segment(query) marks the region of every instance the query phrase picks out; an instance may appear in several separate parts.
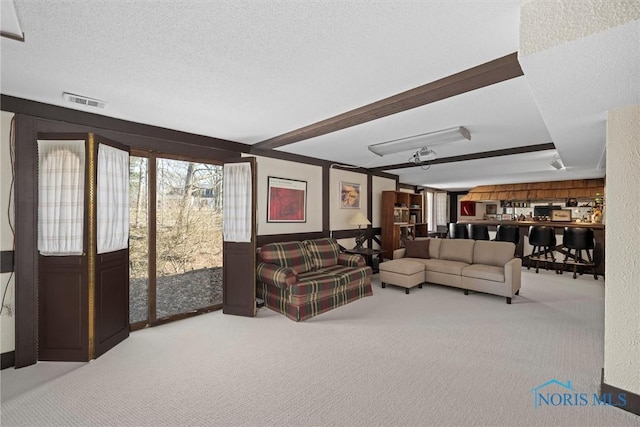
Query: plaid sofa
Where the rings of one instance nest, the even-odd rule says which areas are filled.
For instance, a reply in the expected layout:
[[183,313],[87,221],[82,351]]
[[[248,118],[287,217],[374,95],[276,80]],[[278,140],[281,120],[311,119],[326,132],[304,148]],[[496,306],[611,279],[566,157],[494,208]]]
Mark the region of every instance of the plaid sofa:
[[264,301],[266,307],[283,314],[295,321],[302,321],[363,297],[372,295],[371,279],[372,271],[361,256],[341,253],[337,240],[330,238],[311,240],[274,243],[262,246],[259,251],[257,270],[258,294]]

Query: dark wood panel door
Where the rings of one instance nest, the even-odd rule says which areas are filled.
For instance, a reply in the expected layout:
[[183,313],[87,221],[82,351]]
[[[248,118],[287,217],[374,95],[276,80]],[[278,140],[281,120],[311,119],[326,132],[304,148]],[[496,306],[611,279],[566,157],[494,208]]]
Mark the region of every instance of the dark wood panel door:
[[[247,163],[251,166],[252,178],[250,185],[244,191],[251,191],[251,242],[235,242],[224,240],[223,245],[223,313],[252,317],[256,316],[256,278],[255,274],[256,266],[256,179],[257,172],[255,158],[243,158],[226,161],[225,165],[231,163]],[[232,196],[225,191],[224,198]]]
[[94,357],[98,357],[125,339],[129,336],[129,271],[128,267],[129,251],[127,249],[98,255],[96,262],[95,299],[95,316]]
[[89,305],[88,290],[87,260],[86,256],[39,256],[39,337],[38,359],[46,361],[89,361],[88,334],[88,309]]
[[[97,358],[125,339],[129,336],[129,249],[127,241],[127,248],[95,255],[95,281],[94,285],[93,318],[94,323],[93,340],[93,357]],[[103,144],[126,152],[128,157],[130,151],[129,147],[94,134],[96,144],[94,156],[98,160],[98,151]],[[96,179],[100,172],[101,162],[96,161]],[[95,228],[101,220],[99,212],[97,213]],[[100,182],[96,181],[96,189],[100,192]],[[96,252],[96,246],[91,249]]]

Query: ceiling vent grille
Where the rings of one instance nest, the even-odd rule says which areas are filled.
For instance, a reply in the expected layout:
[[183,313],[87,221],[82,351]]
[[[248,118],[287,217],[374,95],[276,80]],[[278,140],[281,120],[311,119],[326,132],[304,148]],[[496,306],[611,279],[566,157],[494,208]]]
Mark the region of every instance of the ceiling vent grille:
[[68,93],[64,91],[63,95],[63,99],[69,102],[97,108],[105,108],[107,102],[101,100],[90,98],[85,96]]

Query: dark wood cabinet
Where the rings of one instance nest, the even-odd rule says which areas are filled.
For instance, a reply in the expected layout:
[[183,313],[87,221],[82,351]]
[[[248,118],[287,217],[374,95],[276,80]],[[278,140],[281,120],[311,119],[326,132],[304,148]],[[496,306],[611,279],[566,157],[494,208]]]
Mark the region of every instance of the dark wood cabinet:
[[393,255],[393,251],[404,246],[404,241],[408,239],[413,239],[420,236],[427,236],[428,230],[427,224],[424,222],[423,201],[423,195],[394,191],[382,191],[382,228],[381,232],[382,244],[382,249],[385,253],[385,256],[391,258]]

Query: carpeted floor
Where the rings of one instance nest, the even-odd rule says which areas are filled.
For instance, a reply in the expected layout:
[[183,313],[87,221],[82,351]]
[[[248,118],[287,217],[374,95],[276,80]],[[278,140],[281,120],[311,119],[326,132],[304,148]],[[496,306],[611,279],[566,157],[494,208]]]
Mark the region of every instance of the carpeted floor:
[[[361,426],[394,425],[599,425],[603,426],[640,425],[640,417],[610,406],[550,406],[534,408],[534,393],[530,390],[552,379],[571,382],[576,393],[597,394],[603,361],[604,282],[587,275],[578,278],[542,271],[538,274],[524,270],[521,295],[508,306],[503,298],[481,294],[462,295],[462,291],[434,285],[412,290],[409,296],[400,287],[382,289],[375,275],[374,295],[298,324],[272,311],[262,309],[256,319],[231,316],[216,312],[133,333],[129,339],[98,359],[40,385],[2,400],[2,425],[272,425],[338,425]],[[2,371],[2,390],[8,390],[49,365],[42,363],[29,368]]]

